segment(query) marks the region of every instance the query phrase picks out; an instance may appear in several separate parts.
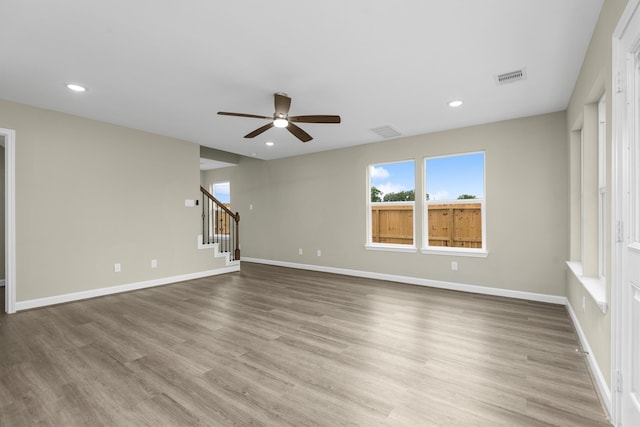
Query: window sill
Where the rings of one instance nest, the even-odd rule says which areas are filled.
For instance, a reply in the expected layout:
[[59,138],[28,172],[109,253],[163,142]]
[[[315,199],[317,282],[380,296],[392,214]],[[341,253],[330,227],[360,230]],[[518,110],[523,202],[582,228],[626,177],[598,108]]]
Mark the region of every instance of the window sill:
[[580,282],[602,312],[604,314],[606,314],[608,309],[608,304],[606,300],[606,284],[604,279],[600,278],[584,276],[582,262],[568,261],[566,263],[574,275]]
[[417,248],[415,246],[411,245],[387,244],[368,244],[364,246],[366,250],[380,251],[397,252],[413,253],[417,252]]
[[472,257],[484,258],[488,257],[488,252],[485,250],[470,249],[458,248],[441,248],[437,249],[429,248],[423,248],[419,250],[422,254],[445,255],[451,256]]

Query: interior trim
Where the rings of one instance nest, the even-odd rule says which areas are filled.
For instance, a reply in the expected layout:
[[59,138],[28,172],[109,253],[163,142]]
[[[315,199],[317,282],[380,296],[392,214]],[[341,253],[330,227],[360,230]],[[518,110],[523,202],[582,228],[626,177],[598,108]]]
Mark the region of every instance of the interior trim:
[[608,416],[610,417],[612,412],[612,398],[610,389],[600,369],[586,337],[581,327],[575,312],[572,307],[569,301],[567,303],[567,309],[571,321],[576,331],[580,343],[584,352],[596,386],[597,390]]
[[512,290],[501,288],[495,288],[478,285],[441,281],[405,276],[330,267],[316,265],[302,264],[257,258],[243,257],[243,261],[293,268],[323,272],[381,280],[452,290],[473,293],[520,299],[563,305],[567,305],[567,298],[564,296],[560,296]]
[[608,304],[606,298],[606,284],[604,278],[597,278],[584,276],[582,263],[573,261],[565,261],[570,270],[576,278],[583,286],[587,292],[591,297],[603,314],[606,314],[608,309]]
[[240,271],[240,265],[239,264],[213,270],[174,276],[127,284],[101,288],[60,295],[17,302],[16,309],[18,311],[36,308],[51,305],[64,303],[125,292],[170,284],[183,281],[196,279],[228,273]]
[[15,156],[16,134],[15,130],[0,128],[0,134],[4,136],[5,158],[5,241],[5,307],[5,311],[10,314],[16,312],[16,291],[17,287],[16,278],[16,224],[15,201],[16,197],[15,160]]

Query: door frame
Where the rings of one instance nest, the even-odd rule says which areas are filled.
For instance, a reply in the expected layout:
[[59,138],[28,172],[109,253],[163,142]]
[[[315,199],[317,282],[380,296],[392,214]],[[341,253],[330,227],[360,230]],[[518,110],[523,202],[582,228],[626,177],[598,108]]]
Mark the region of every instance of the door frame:
[[16,143],[15,130],[0,128],[0,135],[4,136],[5,160],[5,308],[5,312],[10,313],[15,313],[16,309],[16,227],[15,204],[15,145]]
[[631,382],[631,373],[624,370],[622,357],[624,348],[623,325],[624,302],[623,297],[624,286],[623,282],[624,272],[627,267],[623,253],[625,249],[625,237],[628,227],[625,209],[625,182],[629,179],[630,172],[625,164],[625,150],[630,127],[627,121],[627,91],[628,85],[626,55],[623,41],[630,36],[640,45],[640,29],[633,29],[634,33],[627,34],[631,20],[636,14],[640,14],[640,0],[629,0],[625,9],[613,33],[612,42],[612,90],[614,97],[612,104],[612,134],[611,151],[612,155],[611,168],[612,186],[611,209],[612,213],[611,230],[611,317],[611,370],[612,420],[614,425],[620,425],[622,416],[623,386]]

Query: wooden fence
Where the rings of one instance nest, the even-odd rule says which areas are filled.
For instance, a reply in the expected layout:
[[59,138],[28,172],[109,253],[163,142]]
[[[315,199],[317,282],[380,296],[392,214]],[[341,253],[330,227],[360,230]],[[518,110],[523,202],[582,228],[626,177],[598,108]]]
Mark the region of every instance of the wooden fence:
[[428,205],[429,246],[438,246],[476,248],[482,248],[482,234],[481,203],[457,203],[455,204],[432,204]]
[[[225,213],[221,211],[213,210],[211,216],[211,220],[212,222],[210,230],[214,230],[214,234],[224,235],[228,235],[230,232],[231,220],[223,214]],[[226,208],[230,209],[230,203],[225,203],[223,204]],[[212,225],[215,224],[215,226]]]
[[[481,203],[467,203],[429,204],[428,209],[429,246],[478,248],[482,248],[482,232]],[[413,244],[413,205],[372,205],[372,242],[400,244]]]
[[372,242],[400,244],[413,244],[413,205],[372,205]]

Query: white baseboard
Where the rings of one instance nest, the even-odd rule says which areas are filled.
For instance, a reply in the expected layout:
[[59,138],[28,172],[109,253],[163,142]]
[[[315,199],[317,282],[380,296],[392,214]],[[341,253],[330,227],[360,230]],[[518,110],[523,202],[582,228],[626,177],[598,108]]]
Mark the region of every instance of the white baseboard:
[[569,301],[567,301],[566,307],[579,339],[582,348],[586,353],[587,360],[595,381],[597,390],[606,409],[609,416],[611,415],[612,405],[612,398],[610,389],[599,367],[591,349],[587,339],[581,327],[575,312],[572,307]]
[[557,304],[566,305],[567,301],[566,297],[505,289],[458,283],[395,275],[347,269],[295,263],[246,257],[242,257],[243,261],[293,268],[324,272],[389,281],[431,287],[453,290],[474,293],[506,297]]
[[84,291],[42,298],[16,302],[16,311],[31,309],[51,305],[120,293],[179,282],[228,273],[240,271],[240,264],[238,263],[230,266],[218,269],[163,278],[127,284]]

